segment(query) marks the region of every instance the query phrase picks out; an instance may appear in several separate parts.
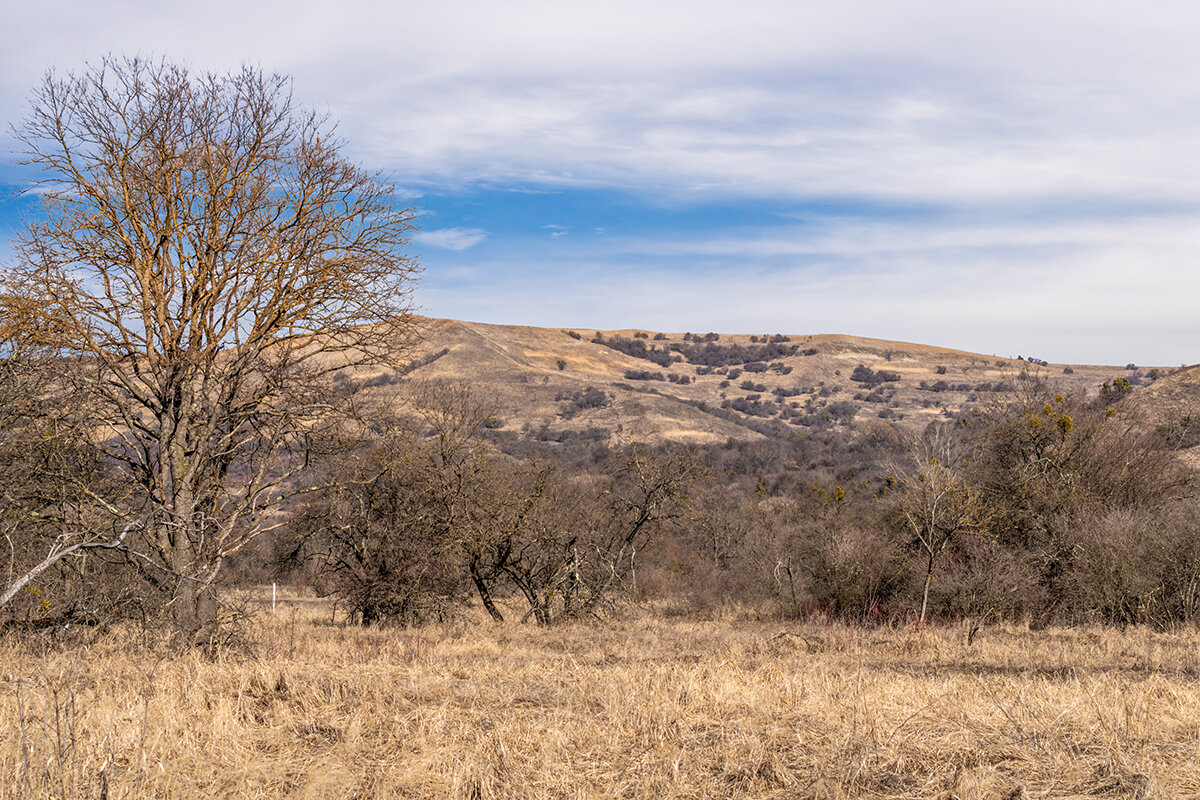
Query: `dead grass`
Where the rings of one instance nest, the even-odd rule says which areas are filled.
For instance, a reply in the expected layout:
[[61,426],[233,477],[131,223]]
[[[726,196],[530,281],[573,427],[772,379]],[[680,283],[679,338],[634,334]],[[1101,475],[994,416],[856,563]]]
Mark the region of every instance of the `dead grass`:
[[329,610],[308,606],[267,614],[249,631],[255,641],[211,655],[177,653],[119,632],[85,636],[69,646],[0,640],[0,797],[88,798],[195,797],[664,798],[1176,798],[1200,795],[1200,635],[1138,632],[984,629],[969,646],[965,630],[876,630],[721,621],[699,623],[651,618],[547,630],[467,624],[417,631],[353,629],[329,624]]

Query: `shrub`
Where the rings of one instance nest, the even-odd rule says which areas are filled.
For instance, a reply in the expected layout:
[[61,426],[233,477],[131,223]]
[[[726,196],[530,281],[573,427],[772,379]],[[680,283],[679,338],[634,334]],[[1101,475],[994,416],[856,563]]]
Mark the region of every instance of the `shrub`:
[[851,380],[862,383],[867,384],[874,380],[874,371],[862,364],[860,364],[855,367],[850,376]]
[[825,412],[833,419],[841,421],[848,421],[856,415],[857,407],[853,401],[838,401],[828,405]]
[[616,336],[605,341],[598,332],[596,337],[592,341],[597,344],[601,344],[635,358],[644,359],[665,367],[673,362],[671,354],[664,349],[659,349],[652,346],[647,346],[643,340]]
[[586,410],[603,408],[611,405],[611,397],[602,390],[594,386],[588,386],[584,389],[568,396],[559,396],[566,401],[565,407],[560,411],[560,415],[567,420]]

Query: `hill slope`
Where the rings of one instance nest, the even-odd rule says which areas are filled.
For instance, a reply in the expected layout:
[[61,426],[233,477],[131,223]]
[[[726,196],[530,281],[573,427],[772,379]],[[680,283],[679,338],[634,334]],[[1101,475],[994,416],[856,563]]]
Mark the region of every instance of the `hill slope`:
[[[1071,389],[1094,394],[1102,382],[1124,376],[1136,384],[1146,381],[1142,372],[1112,366],[1039,364],[932,346],[841,335],[700,335],[628,330],[613,331],[565,330],[429,319],[423,322],[423,338],[405,375],[411,379],[468,379],[495,408],[501,431],[544,439],[579,438],[605,440],[617,435],[701,443],[775,435],[782,430],[806,431],[887,423],[913,430],[993,398],[1013,383],[1022,369],[1032,368]],[[359,375],[375,391],[385,391],[398,375]],[[1180,392],[1194,391],[1179,378]]]

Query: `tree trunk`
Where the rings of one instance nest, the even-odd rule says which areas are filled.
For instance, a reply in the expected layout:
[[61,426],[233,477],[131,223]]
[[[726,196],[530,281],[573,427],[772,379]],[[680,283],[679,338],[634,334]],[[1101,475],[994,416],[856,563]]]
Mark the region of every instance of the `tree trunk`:
[[924,584],[923,598],[920,615],[919,623],[923,625],[925,621],[932,577],[934,569],[934,554],[930,551],[928,561],[926,578]]
[[202,586],[194,579],[180,578],[172,603],[172,614],[176,633],[182,641],[195,645],[208,645],[212,643],[217,633],[217,602],[211,586]]
[[504,618],[502,614],[495,605],[491,595],[490,588],[480,573],[476,564],[472,563],[470,566],[470,573],[485,608],[493,620],[498,623],[504,623]]

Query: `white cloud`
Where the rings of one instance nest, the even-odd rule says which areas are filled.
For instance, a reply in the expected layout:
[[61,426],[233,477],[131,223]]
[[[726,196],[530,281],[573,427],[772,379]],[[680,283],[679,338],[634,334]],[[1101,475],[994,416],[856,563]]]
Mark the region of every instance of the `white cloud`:
[[412,240],[416,243],[454,251],[462,251],[479,244],[487,238],[487,233],[480,229],[456,227],[420,232],[413,235]]
[[109,49],[126,53],[163,53],[199,68],[226,68],[247,60],[295,75],[299,98],[334,112],[351,147],[372,165],[428,182],[515,181],[642,188],[683,196],[698,193],[799,196],[845,195],[931,202],[985,202],[999,198],[1122,196],[1200,201],[1200,163],[1190,155],[1200,129],[1200,105],[1190,76],[1200,71],[1200,49],[1193,47],[1200,7],[1154,1],[1135,5],[1007,0],[951,5],[939,1],[810,3],[659,2],[618,1],[592,6],[576,4],[448,2],[419,6],[372,1],[338,5],[220,0],[201,6],[155,4],[136,0],[97,5],[80,1],[20,5],[10,12],[9,28],[23,31],[0,55],[0,105],[7,119],[19,118],[19,101],[48,66],[72,67]]

